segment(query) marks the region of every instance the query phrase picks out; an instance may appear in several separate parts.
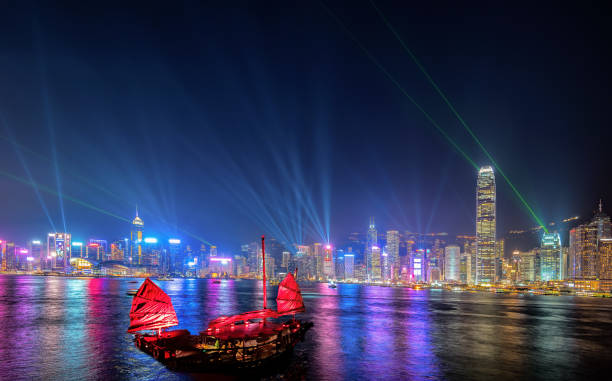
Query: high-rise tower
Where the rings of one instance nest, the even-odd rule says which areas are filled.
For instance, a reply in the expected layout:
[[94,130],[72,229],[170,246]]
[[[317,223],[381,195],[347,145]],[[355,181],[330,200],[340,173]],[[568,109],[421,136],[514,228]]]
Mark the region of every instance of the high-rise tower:
[[390,230],[386,232],[387,246],[387,251],[389,258],[391,273],[391,279],[397,280],[399,276],[400,263],[399,252],[399,241],[400,243],[399,231],[395,230]]
[[143,242],[143,235],[144,223],[142,219],[138,216],[138,211],[136,208],[136,215],[132,222],[132,226],[130,236],[130,255],[131,263],[139,265],[143,263],[143,254],[142,250]]
[[476,213],[476,271],[476,283],[487,283],[494,282],[495,278],[495,254],[496,232],[496,193],[495,178],[493,170],[490,166],[480,167],[477,182]]
[[561,279],[560,277],[561,255],[561,239],[559,233],[544,233],[541,240],[540,253],[540,279],[543,281],[548,281]]
[[377,231],[375,225],[374,217],[371,217],[367,234],[366,257],[366,270],[369,277],[372,278],[372,262],[373,248],[378,246]]

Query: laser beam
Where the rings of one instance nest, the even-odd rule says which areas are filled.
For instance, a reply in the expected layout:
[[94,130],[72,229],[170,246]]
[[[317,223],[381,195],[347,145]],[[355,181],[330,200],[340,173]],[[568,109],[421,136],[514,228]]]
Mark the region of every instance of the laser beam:
[[370,0],[371,4],[378,14],[381,19],[416,65],[428,81],[452,112],[487,157],[502,176],[506,182],[537,223],[548,233],[546,226],[533,210],[515,186],[509,179],[503,170],[499,166],[477,136],[464,120],[450,101],[417,58],[409,48],[399,34],[386,17],[380,8],[376,5],[374,1]]
[[478,171],[479,166],[469,157],[465,151],[461,149],[458,145],[434,119],[429,113],[420,106],[413,97],[412,98],[403,87],[370,52],[352,32],[348,28],[331,9],[322,2],[320,3],[323,7],[343,30],[359,47],[372,62],[400,91],[427,119],[436,129],[451,145],[458,152]]

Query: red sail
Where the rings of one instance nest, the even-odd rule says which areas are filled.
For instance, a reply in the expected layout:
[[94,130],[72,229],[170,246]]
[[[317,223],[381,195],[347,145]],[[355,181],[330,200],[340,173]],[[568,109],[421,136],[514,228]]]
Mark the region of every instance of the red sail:
[[127,332],[132,333],[145,330],[155,330],[178,325],[178,319],[172,304],[170,297],[153,282],[148,277],[143,283],[134,297],[130,313],[130,326]]
[[288,273],[284,280],[280,284],[278,289],[277,304],[277,311],[280,317],[282,315],[293,314],[306,311],[305,310],[300,289],[292,273]]

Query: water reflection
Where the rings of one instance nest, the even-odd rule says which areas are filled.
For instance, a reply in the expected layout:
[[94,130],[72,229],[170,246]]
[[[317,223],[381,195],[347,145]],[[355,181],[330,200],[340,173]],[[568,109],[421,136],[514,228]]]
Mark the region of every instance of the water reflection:
[[[286,379],[453,379],[578,379],[593,378],[599,373],[612,371],[612,300],[573,297],[526,296],[424,291],[342,284],[331,290],[324,284],[313,284],[302,287],[307,312],[300,317],[313,320],[315,325],[298,348],[287,369],[281,369],[279,375]],[[0,344],[0,379],[105,379],[163,380],[188,379],[195,376],[171,372],[135,347],[126,331],[132,297],[125,294],[126,290],[141,285],[128,283],[129,279],[74,279],[50,277],[0,276],[0,328],[4,334]],[[180,327],[197,333],[216,317],[261,308],[263,295],[260,281],[222,281],[218,283],[202,279],[178,279],[170,282],[155,282],[171,296],[179,319]],[[277,287],[269,287],[268,306],[274,309]]]

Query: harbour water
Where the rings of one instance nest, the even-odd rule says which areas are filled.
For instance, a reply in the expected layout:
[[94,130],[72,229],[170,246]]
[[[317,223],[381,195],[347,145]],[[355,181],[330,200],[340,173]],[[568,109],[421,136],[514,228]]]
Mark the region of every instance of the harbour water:
[[[299,344],[289,364],[268,374],[266,378],[339,380],[392,379],[506,380],[539,379],[607,379],[612,373],[612,299],[569,296],[518,295],[441,291],[340,284],[332,290],[325,283],[302,286],[307,312],[300,317],[315,322],[304,343]],[[132,297],[125,294],[128,289],[139,287],[143,279],[81,279],[16,275],[0,275],[0,380],[35,379],[56,380],[147,380],[212,379],[211,375],[196,375],[171,372],[133,345],[131,335],[126,333]],[[217,283],[202,278],[155,282],[171,296],[181,327],[197,334],[215,317],[262,308],[262,291],[260,282],[227,280]],[[269,306],[275,306],[276,287],[269,287]]]

